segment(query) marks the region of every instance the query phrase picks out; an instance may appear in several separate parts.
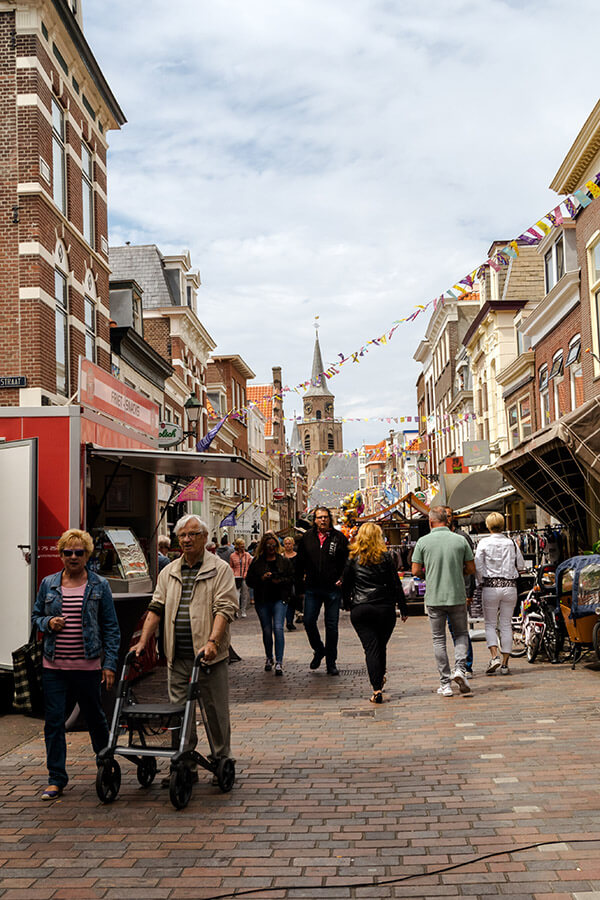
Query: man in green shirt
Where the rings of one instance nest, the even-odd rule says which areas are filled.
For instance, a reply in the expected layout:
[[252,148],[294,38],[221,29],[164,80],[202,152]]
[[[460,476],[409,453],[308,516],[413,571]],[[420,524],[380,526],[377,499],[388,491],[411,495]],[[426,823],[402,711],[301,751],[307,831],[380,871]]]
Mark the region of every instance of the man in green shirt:
[[[468,647],[468,628],[464,574],[475,574],[473,551],[464,537],[450,531],[446,507],[432,507],[429,514],[430,534],[420,538],[414,548],[412,560],[412,574],[421,578],[425,572],[426,583],[425,604],[432,631],[434,652],[440,678],[438,693],[444,696],[453,696],[451,681],[456,683],[461,693],[471,693],[466,670],[466,659]],[[455,669],[451,674],[446,642],[446,622],[451,625],[455,644]]]

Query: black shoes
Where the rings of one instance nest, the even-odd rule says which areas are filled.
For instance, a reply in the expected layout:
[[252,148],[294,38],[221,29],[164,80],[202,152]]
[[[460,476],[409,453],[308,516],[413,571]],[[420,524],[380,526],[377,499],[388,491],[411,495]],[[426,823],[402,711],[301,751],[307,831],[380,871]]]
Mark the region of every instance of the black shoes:
[[339,676],[340,674],[339,670],[336,665],[335,662],[334,664],[327,666],[327,674],[331,676]]
[[312,671],[318,669],[325,655],[324,651],[316,651],[311,662],[310,662],[309,667]]
[[265,672],[270,672],[273,668],[273,660],[269,658],[267,658],[265,662],[264,669]]
[[297,630],[296,626],[293,624],[288,624],[286,627],[288,631],[293,631]]

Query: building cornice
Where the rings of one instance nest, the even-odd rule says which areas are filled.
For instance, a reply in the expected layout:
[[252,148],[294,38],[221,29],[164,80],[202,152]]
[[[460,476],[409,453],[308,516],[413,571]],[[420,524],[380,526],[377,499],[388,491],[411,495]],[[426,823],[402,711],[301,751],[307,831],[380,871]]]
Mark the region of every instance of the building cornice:
[[513,361],[503,369],[496,375],[496,381],[501,385],[510,385],[518,379],[521,379],[529,375],[533,374],[535,365],[535,353],[531,350],[522,353]]
[[561,195],[569,194],[580,187],[587,169],[593,159],[600,151],[600,100],[596,105],[588,117],[563,160],[550,185],[550,189]]
[[463,346],[468,347],[483,321],[491,315],[503,312],[516,312],[520,310],[527,304],[527,300],[510,299],[512,300],[499,300],[487,301],[481,308],[479,312],[469,327],[463,339]]
[[571,230],[576,228],[576,222],[572,221],[564,222],[562,226],[552,229],[544,236],[542,240],[537,246],[536,250],[540,255],[544,255],[549,248],[555,243],[560,235],[565,231]]
[[163,389],[165,380],[173,374],[174,369],[164,358],[153,349],[135,329],[129,326],[113,326],[110,330],[110,341],[113,352],[119,356],[141,374],[157,386]]
[[216,348],[217,344],[202,324],[194,311],[187,306],[183,307],[165,306],[167,307],[149,308],[143,308],[143,318],[146,319],[167,317],[176,320],[184,320],[193,331],[196,332],[200,339],[205,345],[208,353]]
[[566,273],[538,305],[531,315],[524,320],[523,327],[531,342],[531,346],[535,348],[537,344],[565,318],[580,301],[579,285],[581,273],[577,270]]

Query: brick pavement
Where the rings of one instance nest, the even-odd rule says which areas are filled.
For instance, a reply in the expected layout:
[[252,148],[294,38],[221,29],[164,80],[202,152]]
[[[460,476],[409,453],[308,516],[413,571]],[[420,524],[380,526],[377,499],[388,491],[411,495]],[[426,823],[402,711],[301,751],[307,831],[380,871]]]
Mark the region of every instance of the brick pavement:
[[[286,675],[281,679],[265,673],[257,621],[253,615],[236,623],[234,645],[244,660],[231,668],[234,739],[239,781],[228,796],[201,779],[186,810],[176,812],[157,782],[149,789],[139,788],[133,767],[124,760],[122,790],[113,806],[98,803],[86,734],[69,736],[71,784],[60,801],[44,805],[38,798],[45,781],[41,734],[0,758],[0,899],[5,900],[207,898],[252,888],[276,888],[251,894],[254,898],[481,897],[500,895],[538,900],[593,900],[600,897],[600,672],[515,660],[513,678],[476,676],[473,697],[438,697],[427,620],[416,616],[397,628],[391,643],[387,704],[370,706],[361,649],[345,614],[341,625],[340,679],[307,670],[310,654],[303,630],[286,635]],[[426,876],[399,884],[359,888],[352,885],[422,873]],[[439,868],[496,851],[501,855],[442,874]],[[163,673],[145,680],[143,693],[160,692]],[[484,645],[475,644],[475,665],[480,674],[487,658]],[[549,840],[555,845],[511,854],[514,847]]]

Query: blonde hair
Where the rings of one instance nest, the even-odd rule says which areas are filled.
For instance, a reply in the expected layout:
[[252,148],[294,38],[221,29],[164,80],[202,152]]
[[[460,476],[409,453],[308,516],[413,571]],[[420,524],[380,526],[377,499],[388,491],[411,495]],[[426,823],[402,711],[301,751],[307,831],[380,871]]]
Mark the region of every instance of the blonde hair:
[[356,558],[360,565],[371,565],[380,563],[386,551],[386,547],[383,536],[383,532],[379,526],[373,523],[364,523],[359,529],[353,542],[350,547],[349,553],[351,558]]
[[503,515],[498,512],[491,512],[486,518],[485,522],[486,526],[491,533],[499,533],[503,531],[505,519]]
[[245,542],[243,538],[236,538],[234,541],[234,548],[239,551],[241,549],[245,549]]
[[61,553],[68,543],[74,540],[80,541],[83,545],[85,551],[88,557],[91,556],[94,550],[94,545],[92,537],[88,532],[77,529],[69,529],[62,534],[58,541],[57,546],[58,552]]

